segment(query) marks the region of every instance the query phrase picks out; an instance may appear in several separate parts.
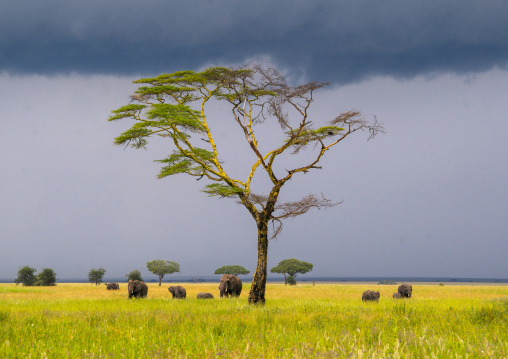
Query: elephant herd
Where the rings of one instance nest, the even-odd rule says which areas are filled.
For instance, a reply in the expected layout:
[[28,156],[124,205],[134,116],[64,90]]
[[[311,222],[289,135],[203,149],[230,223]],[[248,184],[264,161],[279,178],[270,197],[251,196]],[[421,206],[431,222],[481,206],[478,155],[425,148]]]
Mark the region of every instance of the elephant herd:
[[[405,298],[411,298],[412,294],[412,286],[408,284],[403,284],[398,287],[398,291],[391,296],[396,299]],[[378,302],[380,297],[380,295],[379,291],[375,291],[367,290],[362,295],[362,301],[374,301]]]
[[[220,290],[220,297],[236,297],[240,296],[242,289],[242,281],[237,277],[233,275],[224,274],[221,278],[219,286],[216,290]],[[143,298],[147,297],[148,287],[144,282],[136,280],[129,280],[128,285],[128,291],[129,299],[133,298]],[[398,291],[393,294],[393,298],[411,298],[412,294],[412,286],[408,284],[403,284],[398,287]],[[171,294],[173,299],[186,299],[186,291],[184,287],[180,286],[170,286],[168,289]],[[379,291],[366,290],[362,295],[362,301],[379,301],[380,295]],[[197,299],[214,299],[213,293],[207,293],[199,292],[197,295]],[[107,290],[119,290],[119,286],[118,283],[107,283]]]
[[[242,289],[242,281],[237,277],[233,275],[224,274],[221,278],[219,286],[216,290],[220,290],[220,297],[236,297],[240,296]],[[144,282],[137,280],[129,280],[128,285],[128,291],[129,299],[133,298],[143,298],[147,297],[148,287]],[[186,291],[184,287],[180,286],[170,286],[168,289],[171,294],[173,299],[186,299]],[[199,292],[197,295],[197,299],[215,299],[212,293],[208,293]],[[107,283],[107,290],[119,290],[119,286],[118,283]]]

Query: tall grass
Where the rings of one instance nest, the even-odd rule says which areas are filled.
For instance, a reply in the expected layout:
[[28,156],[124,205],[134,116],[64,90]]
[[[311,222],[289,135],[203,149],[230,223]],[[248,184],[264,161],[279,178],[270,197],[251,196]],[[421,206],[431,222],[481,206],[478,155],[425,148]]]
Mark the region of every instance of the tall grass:
[[[391,298],[397,286],[322,284],[287,287],[281,284],[268,284],[266,296],[268,300],[264,307],[247,305],[246,296],[250,287],[244,284],[244,291],[240,299],[220,300],[197,300],[196,295],[199,291],[216,293],[216,284],[186,284],[187,300],[172,300],[166,285],[149,284],[148,299],[128,300],[126,285],[121,283],[121,291],[107,291],[105,287],[86,284],[59,284],[55,287],[41,288],[16,287],[10,284],[0,284],[0,358],[44,358],[83,357],[100,358],[141,357],[240,358],[367,357],[371,358],[404,357],[448,358],[453,357],[508,357],[508,286],[457,286],[413,285],[413,297],[409,300],[395,300]],[[367,288],[381,291],[380,303],[362,303],[361,294]]]

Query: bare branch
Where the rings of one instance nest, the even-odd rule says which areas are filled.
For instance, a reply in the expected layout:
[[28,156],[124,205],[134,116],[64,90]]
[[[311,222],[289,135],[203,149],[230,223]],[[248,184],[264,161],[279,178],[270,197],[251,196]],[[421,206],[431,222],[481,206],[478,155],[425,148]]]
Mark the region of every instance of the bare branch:
[[277,214],[272,215],[272,218],[278,220],[288,218],[293,218],[303,214],[314,208],[319,210],[335,206],[343,202],[334,202],[324,197],[322,194],[320,199],[311,193],[300,200],[293,202],[288,202],[280,203],[275,206],[275,210],[283,213]]

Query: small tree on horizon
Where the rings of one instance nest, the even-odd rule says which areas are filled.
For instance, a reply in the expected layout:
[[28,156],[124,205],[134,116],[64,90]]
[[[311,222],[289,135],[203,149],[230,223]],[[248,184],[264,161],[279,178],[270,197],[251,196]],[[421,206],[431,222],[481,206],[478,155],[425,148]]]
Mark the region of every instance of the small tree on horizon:
[[24,286],[34,286],[36,282],[36,269],[31,267],[27,265],[28,266],[21,267],[19,268],[16,279],[14,281],[17,286],[20,282]]
[[36,276],[36,285],[39,286],[55,286],[56,284],[56,274],[53,269],[49,268],[43,268],[41,272]]
[[89,271],[88,276],[89,282],[97,284],[96,285],[96,286],[102,283],[104,275],[105,275],[106,271],[104,268],[101,267],[98,269],[93,268]]
[[227,266],[223,266],[215,270],[214,274],[231,274],[236,276],[241,275],[245,275],[250,273],[250,271],[239,265],[229,265]]
[[163,277],[167,274],[171,274],[176,272],[180,272],[180,264],[174,261],[164,260],[154,260],[147,263],[147,269],[154,274],[158,276],[159,280],[159,286],[161,286],[161,282]]
[[288,282],[288,279],[285,274],[289,274],[290,278],[291,278],[290,282],[291,286],[296,284],[296,276],[299,274],[304,274],[310,271],[314,268],[312,263],[302,261],[292,258],[293,259],[288,259],[280,261],[279,264],[271,269],[271,272],[274,273],[284,274],[285,286]]
[[143,281],[143,279],[141,276],[141,272],[138,270],[132,270],[131,272],[125,275],[127,277],[127,281],[132,280],[136,280]]

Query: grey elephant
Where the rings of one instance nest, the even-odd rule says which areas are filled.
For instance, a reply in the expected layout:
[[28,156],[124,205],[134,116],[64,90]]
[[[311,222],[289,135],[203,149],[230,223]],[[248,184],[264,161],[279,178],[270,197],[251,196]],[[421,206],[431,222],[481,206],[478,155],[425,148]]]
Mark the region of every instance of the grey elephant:
[[392,297],[395,299],[399,299],[402,298],[402,297],[400,293],[396,292],[397,293],[394,293]]
[[171,294],[173,299],[185,299],[186,297],[186,291],[184,287],[180,286],[170,286],[168,289]]
[[128,288],[129,300],[133,297],[138,298],[143,298],[147,297],[148,287],[144,282],[136,280],[129,280],[128,284]]
[[219,287],[220,293],[220,297],[226,296],[227,298],[232,297],[236,297],[240,296],[242,289],[242,281],[237,277],[233,275],[223,274],[220,281]]
[[412,286],[404,283],[398,287],[398,292],[401,296],[401,298],[411,298],[412,294]]
[[117,283],[107,283],[107,290],[119,290],[119,284]]
[[378,302],[380,297],[380,294],[377,290],[377,292],[369,290],[366,290],[362,295],[362,301],[374,301]]
[[207,293],[199,292],[197,295],[197,299],[214,299],[214,297],[212,293],[208,293],[207,291]]

